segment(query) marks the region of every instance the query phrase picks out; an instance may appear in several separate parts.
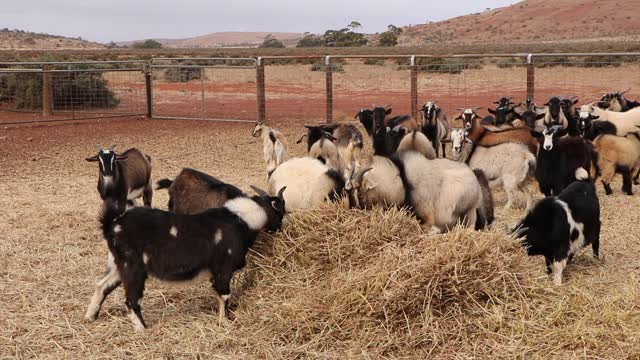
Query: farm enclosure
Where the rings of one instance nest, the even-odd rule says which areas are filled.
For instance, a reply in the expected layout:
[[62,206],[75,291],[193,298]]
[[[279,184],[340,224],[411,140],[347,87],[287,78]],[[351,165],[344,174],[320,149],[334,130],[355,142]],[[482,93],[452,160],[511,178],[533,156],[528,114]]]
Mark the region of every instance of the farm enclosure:
[[[139,115],[157,118],[250,121],[265,119],[270,121],[291,120],[314,122],[350,119],[359,109],[391,103],[396,114],[408,113],[417,116],[418,107],[427,100],[438,101],[447,112],[452,113],[456,108],[477,106],[488,107],[500,96],[511,96],[518,102],[532,96],[540,105],[553,95],[576,96],[583,102],[597,99],[607,91],[632,89],[629,96],[634,97],[640,89],[640,54],[540,54],[433,56],[382,56],[362,55],[244,58],[157,58],[147,62],[138,61],[77,63],[5,63],[0,71],[0,124]],[[20,87],[10,85],[16,83],[27,84]]]
[[[469,358],[558,357],[631,358],[640,353],[640,296],[638,292],[640,245],[640,197],[622,195],[619,180],[614,185],[614,195],[606,197],[598,185],[603,212],[602,261],[592,259],[588,248],[567,268],[565,285],[555,288],[547,278],[542,258],[528,258],[501,233],[505,224],[513,225],[524,213],[524,199],[518,197],[513,210],[504,212],[505,194],[497,191],[497,223],[490,232],[457,231],[446,235],[430,236],[417,233],[418,222],[401,212],[349,211],[341,204],[291,215],[281,234],[261,238],[248,260],[249,268],[237,275],[232,294],[234,321],[227,327],[217,327],[216,305],[210,285],[176,289],[150,281],[142,304],[150,328],[143,334],[135,334],[127,317],[120,288],[110,296],[95,324],[82,319],[96,280],[105,268],[106,248],[95,220],[101,204],[96,189],[97,168],[83,159],[95,152],[94,143],[117,143],[120,150],[135,145],[152,156],[153,180],[175,176],[184,165],[200,169],[247,190],[252,183],[265,188],[264,166],[261,160],[261,141],[251,137],[252,124],[191,121],[152,121],[131,118],[81,124],[11,128],[0,132],[0,206],[8,211],[0,212],[0,252],[3,256],[0,287],[0,358],[153,358],[236,357],[365,358],[396,357]],[[288,138],[292,155],[301,156],[306,146],[292,143],[304,131],[297,120],[272,122]],[[156,191],[153,205],[166,209],[167,193]]]

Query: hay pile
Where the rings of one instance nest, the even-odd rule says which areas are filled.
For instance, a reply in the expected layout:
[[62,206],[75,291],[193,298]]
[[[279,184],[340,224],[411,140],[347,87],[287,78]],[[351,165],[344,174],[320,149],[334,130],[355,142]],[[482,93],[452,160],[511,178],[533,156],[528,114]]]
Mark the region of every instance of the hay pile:
[[601,339],[607,337],[605,329],[589,325],[615,323],[628,315],[629,305],[624,298],[598,299],[570,286],[555,288],[544,274],[542,258],[528,258],[517,242],[497,232],[477,232],[458,228],[449,234],[434,236],[422,235],[417,222],[402,211],[349,211],[344,204],[329,204],[319,208],[300,212],[291,216],[282,233],[261,242],[254,253],[253,265],[240,282],[247,281],[255,285],[242,293],[234,327],[241,331],[252,331],[254,341],[272,355],[283,356],[311,355],[316,356],[358,355],[377,356],[452,356],[457,353],[472,356],[512,356],[536,354],[543,356],[560,351],[574,354],[603,346]]

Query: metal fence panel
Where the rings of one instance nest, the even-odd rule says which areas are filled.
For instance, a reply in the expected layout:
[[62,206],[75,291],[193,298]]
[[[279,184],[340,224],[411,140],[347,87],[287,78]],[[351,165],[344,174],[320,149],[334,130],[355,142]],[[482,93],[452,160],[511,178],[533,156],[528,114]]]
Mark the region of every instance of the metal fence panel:
[[88,63],[20,63],[0,64],[0,124],[14,124],[74,120],[139,115],[145,114],[144,74],[141,62],[92,62]]
[[154,59],[151,66],[152,78],[152,117],[162,119],[218,120],[223,121],[237,121],[254,122],[257,117],[256,63],[254,59],[226,59],[214,58],[182,59],[167,58],[163,59]]

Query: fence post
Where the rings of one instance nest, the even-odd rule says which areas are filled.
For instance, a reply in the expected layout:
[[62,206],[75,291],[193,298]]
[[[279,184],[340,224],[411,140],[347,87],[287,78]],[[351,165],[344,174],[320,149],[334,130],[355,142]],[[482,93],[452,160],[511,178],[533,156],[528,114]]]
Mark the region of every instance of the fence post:
[[415,62],[415,58],[417,57],[413,54],[410,58],[410,64],[411,78],[410,82],[411,92],[411,114],[414,119],[418,119],[418,68]]
[[533,54],[528,54],[527,59],[527,98],[534,99],[535,91],[535,69],[533,61]]
[[325,59],[326,83],[326,122],[330,124],[333,120],[333,93],[332,68],[330,56],[326,56]]
[[147,118],[152,119],[153,117],[153,109],[152,76],[152,68],[150,64],[146,64],[144,68],[145,83],[146,95],[147,114]]
[[42,108],[43,116],[47,117],[53,115],[53,73],[47,72],[48,68],[47,66],[43,66],[42,81]]
[[264,62],[262,58],[258,56],[256,64],[256,81],[257,103],[257,121],[264,121],[266,118],[266,106],[265,81]]

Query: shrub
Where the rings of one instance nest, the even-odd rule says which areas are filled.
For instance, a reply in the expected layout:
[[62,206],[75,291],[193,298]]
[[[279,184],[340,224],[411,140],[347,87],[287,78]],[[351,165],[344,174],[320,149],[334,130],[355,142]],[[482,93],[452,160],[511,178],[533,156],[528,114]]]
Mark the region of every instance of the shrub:
[[311,47],[321,47],[325,45],[325,41],[322,36],[318,36],[313,34],[306,34],[304,37],[299,40],[296,46],[296,47],[300,48]]
[[143,42],[137,42],[132,45],[132,48],[137,49],[157,49],[162,48],[162,44],[156,40],[150,39]]
[[385,61],[384,59],[368,58],[366,59],[365,59],[363,63],[366,65],[377,65],[381,66],[385,65]]
[[[311,65],[311,71],[324,71],[326,70],[326,66],[324,62],[317,62]],[[341,63],[333,63],[331,65],[334,73],[335,72],[344,72],[344,69]]]
[[164,77],[165,81],[172,82],[188,82],[194,80],[200,80],[206,79],[206,74],[203,78],[204,68],[194,67],[189,67],[195,65],[192,63],[184,63],[180,65],[185,65],[185,67],[174,67],[166,69],[164,73]]
[[378,43],[379,46],[396,46],[398,42],[398,40],[397,35],[390,31],[388,31],[381,34]]
[[285,48],[285,45],[271,34],[268,34],[264,39],[263,43],[258,47],[260,48]]
[[[120,101],[108,87],[107,81],[103,79],[100,73],[66,73],[53,74],[53,103],[55,109],[94,108],[110,108],[117,107]],[[42,108],[42,74],[12,73],[0,75],[0,94],[4,97],[13,98],[15,107],[19,109],[26,109],[33,110]]]

